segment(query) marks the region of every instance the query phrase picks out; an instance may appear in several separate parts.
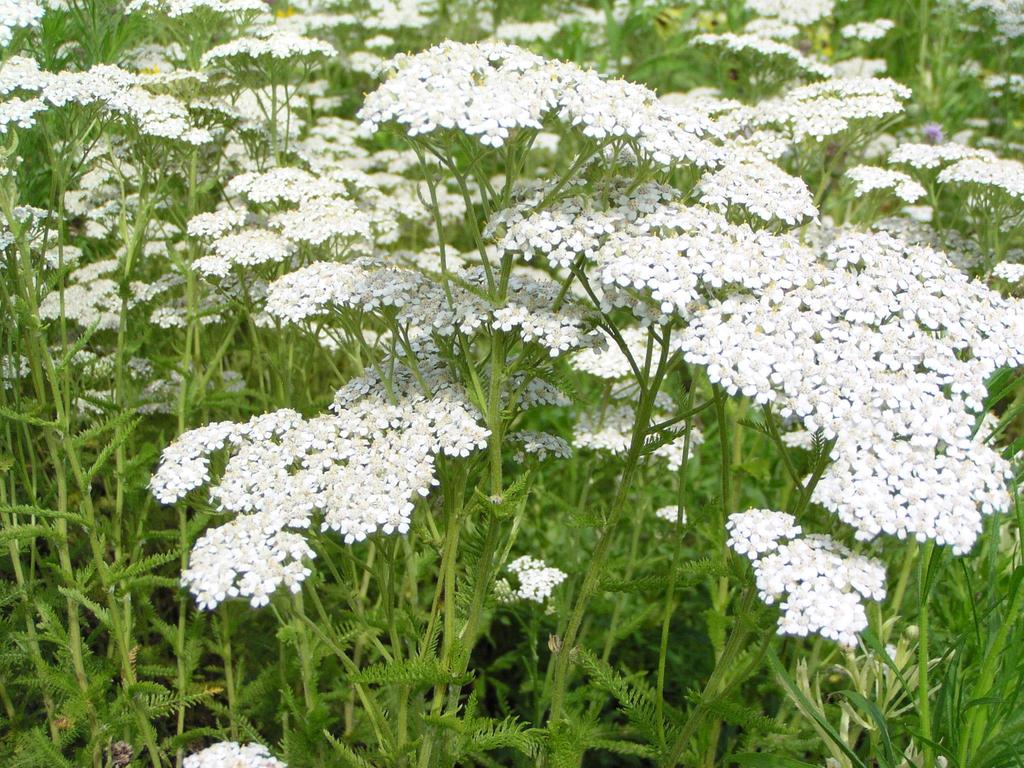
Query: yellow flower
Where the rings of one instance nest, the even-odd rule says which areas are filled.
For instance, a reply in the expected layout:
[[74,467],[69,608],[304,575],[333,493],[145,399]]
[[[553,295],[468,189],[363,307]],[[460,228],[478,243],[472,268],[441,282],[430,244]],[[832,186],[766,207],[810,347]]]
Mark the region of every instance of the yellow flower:
[[819,25],[814,29],[810,31],[810,38],[813,51],[826,58],[831,58],[834,54],[834,49],[831,43],[831,28],[825,23]]
[[654,15],[653,21],[657,34],[663,38],[673,36],[679,29],[685,12],[684,8],[672,7],[663,9]]
[[697,16],[697,25],[700,30],[704,32],[716,32],[724,26],[727,20],[727,15],[723,12],[702,11]]

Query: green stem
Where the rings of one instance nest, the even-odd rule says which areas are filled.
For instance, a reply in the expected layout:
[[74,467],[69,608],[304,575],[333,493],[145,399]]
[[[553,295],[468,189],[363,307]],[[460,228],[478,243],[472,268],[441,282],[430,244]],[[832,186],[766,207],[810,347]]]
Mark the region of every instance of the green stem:
[[[979,676],[971,698],[974,702],[980,702],[991,696],[997,672],[1003,659],[1003,651],[1010,633],[1016,628],[1024,603],[1024,586],[1018,584],[1010,605],[1000,624],[995,639],[987,649]],[[966,766],[971,764],[970,759],[983,742],[987,720],[988,704],[980,704],[971,708],[967,716],[966,729],[966,737],[960,743],[959,765]]]
[[730,671],[737,656],[743,652],[746,638],[749,632],[747,622],[742,619],[750,612],[755,592],[754,586],[748,586],[741,597],[739,607],[735,615],[735,624],[723,651],[702,692],[699,700],[685,722],[666,760],[662,765],[666,768],[672,768],[677,765],[685,749],[708,713],[708,704],[726,688],[722,684],[723,676]]
[[928,596],[928,573],[935,543],[929,540],[923,546],[919,560],[918,577],[919,597],[918,678],[918,710],[923,747],[923,763],[926,768],[933,768],[935,757],[932,745],[932,726],[930,709],[929,672],[929,619]]
[[[645,437],[654,407],[654,401],[664,373],[669,354],[668,329],[666,329],[660,356],[653,383],[649,387],[642,388],[629,448],[626,455],[622,474],[605,524],[591,558],[573,607],[562,639],[561,648],[556,655],[551,697],[551,707],[548,720],[550,724],[559,722],[562,716],[572,652],[589,600],[596,591],[618,527],[645,445]],[[645,373],[649,373],[652,355],[653,336],[649,341]]]
[[228,702],[229,724],[231,738],[237,741],[239,733],[236,714],[237,710],[237,701],[232,653],[230,620],[228,604],[223,602],[219,608],[221,637],[219,645],[221,657],[224,665],[225,685]]
[[[683,522],[687,484],[687,470],[692,429],[692,416],[686,420],[682,457],[678,472],[677,513],[673,534],[673,547],[668,584],[663,612],[659,653],[655,702],[660,744],[665,747],[664,714],[664,693],[668,646],[677,575],[678,562],[682,548],[683,530]],[[696,383],[695,377],[690,383],[685,410],[692,414]]]

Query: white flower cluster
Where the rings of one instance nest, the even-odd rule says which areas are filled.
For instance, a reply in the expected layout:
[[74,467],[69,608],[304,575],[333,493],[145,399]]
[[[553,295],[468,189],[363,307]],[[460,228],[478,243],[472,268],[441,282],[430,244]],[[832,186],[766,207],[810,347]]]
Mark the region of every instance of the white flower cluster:
[[277,264],[285,261],[295,250],[294,245],[287,239],[273,232],[262,229],[248,229],[239,232],[223,235],[212,242],[212,254],[198,258],[193,264],[193,269],[202,276],[226,278],[234,267],[247,268],[267,264]]
[[840,61],[834,62],[833,67],[836,79],[867,79],[880,77],[888,71],[888,62],[882,58],[851,57]]
[[[392,174],[368,174],[324,161],[322,172],[307,171],[299,168],[281,167],[262,172],[247,172],[230,180],[227,187],[228,195],[244,197],[252,207],[262,210],[277,211],[270,217],[269,224],[294,242],[316,246],[327,245],[338,256],[350,248],[367,249],[373,240],[382,243],[392,242],[397,236],[399,216],[413,217],[412,210],[423,206],[401,196],[413,197],[416,183]],[[464,212],[464,205],[456,211],[459,218]]]
[[395,40],[391,36],[384,34],[379,34],[365,40],[364,45],[370,49],[385,49],[395,46]]
[[812,24],[831,15],[834,7],[834,0],[746,0],[745,4],[748,9],[761,16],[774,17],[782,21],[803,26]]
[[934,170],[965,159],[980,158],[989,155],[986,151],[955,143],[936,144],[904,143],[896,147],[890,154],[888,160],[889,164],[906,165],[919,170]]
[[766,39],[778,41],[789,41],[801,34],[798,26],[783,21],[777,18],[765,17],[759,17],[750,20],[743,27],[743,34],[755,35]]
[[179,18],[202,12],[227,16],[260,16],[268,14],[268,6],[261,0],[132,0],[126,7],[126,13],[148,13],[161,14],[173,19]]
[[263,172],[251,171],[233,177],[226,186],[226,193],[230,196],[242,196],[253,205],[278,205],[286,203],[298,204],[311,199],[340,196],[346,194],[346,187],[341,182],[324,175],[318,175],[302,169],[293,167],[275,167]]
[[763,102],[756,106],[757,114],[752,119],[753,124],[762,126],[779,125],[790,133],[795,142],[810,138],[820,142],[843,133],[863,121],[882,120],[903,113],[903,103],[910,98],[911,92],[906,86],[887,78],[873,78],[854,77],[828,80],[799,87],[787,92],[781,99]]
[[656,510],[656,516],[661,520],[674,524],[680,520],[683,525],[687,525],[687,514],[685,510],[682,510],[680,519],[680,509],[675,505],[661,507]]
[[[616,455],[625,454],[629,448],[636,417],[635,406],[623,400],[614,402],[600,409],[583,410],[577,417],[573,434],[573,444],[579,448],[597,451],[603,451]],[[678,470],[681,465],[685,443],[683,433],[679,430],[674,439],[659,446],[652,451],[651,455],[665,462],[670,471]],[[703,435],[697,427],[690,427],[690,451],[703,442]],[[632,393],[627,390],[612,393],[621,397]],[[663,409],[657,414],[657,418],[664,418],[665,414]],[[671,402],[662,402],[661,406],[670,406]]]
[[739,158],[756,153],[770,160],[777,160],[792,153],[821,152],[820,146],[800,146],[809,141],[817,144],[827,139],[836,140],[845,133],[855,140],[869,134],[874,125],[900,114],[911,91],[891,79],[873,77],[876,63],[872,60],[850,59],[836,63],[836,78],[792,88],[782,96],[765,99],[751,105],[720,97],[704,89],[697,89],[689,94],[662,97],[674,104],[680,103],[702,111],[713,119],[714,127],[727,141],[728,158]]
[[[45,295],[39,306],[39,315],[42,320],[57,321],[62,316],[84,328],[95,326],[98,330],[115,330],[119,327],[122,304],[117,281],[110,276],[118,271],[119,263],[117,259],[106,259],[88,264],[75,270],[68,275],[68,283],[63,290],[53,290]],[[129,286],[130,294],[127,304],[129,309],[152,300],[180,281],[180,276],[167,274],[152,283],[132,281]]]
[[[603,379],[616,380],[628,378],[634,375],[633,369],[627,356],[607,332],[599,331],[606,338],[603,345],[583,350],[571,358],[571,365],[575,369]],[[619,330],[619,334],[628,349],[635,365],[642,366],[645,358],[650,333],[648,329],[627,327]]]
[[7,47],[12,41],[15,30],[21,28],[34,28],[39,26],[45,11],[45,6],[33,0],[0,0],[0,48]]
[[197,214],[190,219],[187,224],[187,233],[193,237],[201,237],[218,238],[244,226],[246,222],[246,212],[241,210],[234,210],[225,208],[216,211]]
[[926,194],[925,188],[911,177],[903,172],[874,166],[860,165],[847,170],[845,175],[853,181],[853,192],[856,197],[861,197],[876,191],[891,191],[895,196],[908,203],[914,203]]
[[793,431],[787,432],[781,435],[782,441],[787,447],[810,451],[814,448],[814,444],[815,434],[803,429],[798,429]]
[[888,32],[895,28],[895,22],[886,18],[877,18],[877,19],[849,24],[842,27],[840,33],[843,37],[868,42],[879,40],[885,37]]
[[1000,278],[1012,283],[1020,282],[1024,277],[1024,264],[1020,263],[1006,262],[1001,262],[994,267],[992,271],[993,276]]
[[394,31],[404,28],[421,29],[430,23],[430,18],[423,13],[431,5],[420,0],[369,0],[366,4],[369,12],[367,16],[360,18],[359,23],[367,29]]
[[678,191],[660,184],[648,182],[627,193],[613,187],[606,191],[613,205],[608,211],[595,211],[583,197],[565,197],[552,207],[535,210],[550,185],[541,185],[512,207],[497,212],[488,223],[484,235],[495,238],[498,254],[517,253],[526,263],[541,255],[553,266],[566,269],[580,256],[592,258],[604,237],[642,213],[653,211],[659,203],[679,198]]
[[885,595],[885,566],[877,560],[854,554],[830,537],[821,535],[803,535],[791,514],[767,510],[751,510],[730,515],[727,525],[730,535],[727,544],[752,562],[761,599],[770,605],[784,598],[780,605],[783,612],[778,623],[780,634],[803,636],[816,633],[847,646],[856,645],[858,633],[869,626],[863,600],[882,600]]
[[993,73],[985,76],[983,82],[985,87],[992,95],[997,97],[1014,96],[1024,96],[1024,75],[1015,73]]
[[[264,264],[277,264],[289,260],[300,246],[324,247],[335,256],[343,256],[350,248],[367,249],[374,236],[375,212],[366,212],[349,198],[349,190],[341,181],[297,168],[279,167],[263,172],[247,172],[228,181],[227,191],[230,196],[245,198],[254,211],[225,209],[196,215],[188,223],[188,232],[192,237],[209,238],[211,254],[196,260],[193,266],[202,275],[224,278],[235,267],[248,268]],[[264,222],[270,229],[256,227],[242,230],[247,221]]]
[[594,276],[601,284],[605,306],[627,306],[644,322],[662,322],[670,316],[688,317],[723,287],[741,287],[753,291],[788,288],[799,284],[804,278],[805,259],[795,239],[729,223],[723,215],[703,208],[666,205],[656,213],[642,217],[629,227],[609,237],[596,254]]
[[19,97],[13,97],[0,102],[0,133],[6,133],[12,127],[27,129],[35,126],[35,115],[46,109],[46,104],[38,99],[23,99]]
[[204,749],[185,758],[183,768],[287,768],[286,764],[271,756],[267,749],[261,745],[252,743],[243,745],[235,742],[220,742]]
[[835,512],[865,539],[881,533],[932,539],[962,554],[971,548],[981,528],[981,515],[1008,506],[1005,479],[1009,468],[999,454],[972,435],[975,416],[985,395],[984,381],[999,366],[1020,364],[1019,340],[1024,330],[1020,302],[1003,299],[979,283],[971,282],[938,252],[901,243],[885,235],[850,234],[839,238],[825,251],[826,266],[808,263],[803,284],[789,291],[730,297],[695,317],[679,342],[687,361],[707,365],[710,378],[730,391],[777,404],[784,417],[794,413],[811,432],[823,429],[825,437],[838,439],[832,453],[834,459],[815,491],[814,500]]
[[18,380],[25,378],[30,375],[29,359],[22,355],[11,355],[5,354],[0,356],[0,385],[3,389],[8,390],[12,389]]
[[830,67],[806,56],[792,46],[755,34],[737,34],[728,32],[719,34],[701,34],[692,39],[694,44],[721,48],[732,53],[750,57],[763,66],[788,67],[805,77],[830,78],[834,72]]
[[517,576],[519,587],[512,587],[506,579],[500,579],[496,585],[496,594],[500,602],[513,602],[519,600],[528,600],[542,605],[551,595],[554,589],[567,578],[567,574],[559,569],[547,566],[544,561],[528,556],[523,556],[509,563],[507,570]]
[[514,458],[521,463],[525,461],[527,456],[533,456],[539,461],[543,461],[550,457],[561,459],[568,459],[572,457],[572,449],[568,442],[559,436],[548,433],[529,430],[520,430],[507,436],[517,447]]
[[730,515],[725,527],[730,534],[726,544],[736,552],[752,560],[758,559],[765,553],[777,548],[779,540],[793,538],[802,533],[793,516],[787,513],[764,509],[753,509]]
[[388,64],[389,76],[379,88],[368,95],[358,116],[373,129],[395,122],[412,138],[439,130],[457,130],[477,138],[483,145],[501,147],[516,129],[541,130],[547,117],[554,117],[594,140],[629,139],[636,148],[659,164],[691,163],[701,168],[718,164],[722,149],[707,139],[711,134],[711,122],[699,112],[670,107],[659,101],[654,93],[643,86],[621,80],[604,80],[596,73],[565,62],[547,60],[518,47],[500,43],[471,44],[444,42],[419,54],[397,56]]
[[939,173],[938,179],[939,183],[961,184],[985,188],[1008,195],[1020,202],[1024,202],[1024,163],[1017,160],[999,158],[987,152],[984,156],[963,158],[944,169]]
[[34,125],[33,115],[48,108],[61,108],[71,105],[100,107],[110,116],[129,120],[145,135],[182,141],[194,145],[208,144],[214,138],[207,129],[196,127],[184,103],[168,94],[154,93],[147,89],[145,77],[131,73],[112,65],[97,65],[84,72],[65,71],[54,73],[39,69],[35,62],[16,56],[16,61],[3,64],[0,70],[0,92],[8,94],[18,91],[33,96],[28,100],[15,96],[0,102],[0,128],[13,123],[25,129]]
[[573,443],[580,448],[599,451],[606,451],[613,454],[625,454],[629,447],[631,434],[635,420],[635,409],[631,404],[622,403],[597,410],[584,410],[578,416],[574,428]]
[[817,218],[818,212],[811,194],[805,183],[800,179],[790,175],[762,156],[752,153],[744,153],[727,161],[721,169],[704,177],[698,185],[697,190],[704,204],[711,207],[724,208],[739,207],[765,222],[782,221],[789,225],[795,225],[809,218]]
[[267,312],[288,322],[297,323],[335,311],[376,312],[393,313],[396,322],[417,332],[450,336],[457,331],[469,335],[484,327],[517,332],[525,342],[535,341],[547,349],[552,357],[571,350],[588,346],[598,341],[590,332],[586,314],[580,306],[566,301],[558,311],[551,309],[562,287],[548,277],[516,274],[509,279],[507,300],[503,306],[493,307],[470,287],[484,288],[485,274],[480,267],[458,272],[459,284],[453,282],[446,287],[442,281],[417,270],[388,264],[368,257],[347,263],[318,262],[284,276],[270,285],[267,300]]
[[[511,376],[510,386],[517,397],[515,404],[523,410],[543,406],[566,407],[572,404],[570,398],[558,387],[543,379],[532,376],[528,376],[521,372]],[[507,408],[510,404],[511,398],[503,394],[502,405]]]
[[[314,513],[321,516],[320,530],[335,530],[350,544],[378,531],[386,534],[407,532],[416,498],[426,496],[435,484],[434,464],[437,454],[461,458],[485,446],[488,432],[477,424],[476,413],[436,357],[423,353],[417,365],[417,376],[404,367],[396,367],[393,379],[386,384],[372,374],[352,380],[337,392],[332,413],[307,419],[287,409],[252,418],[246,423],[219,422],[184,433],[164,450],[160,466],[150,482],[156,499],[168,505],[210,482],[210,454],[227,447],[229,455],[222,474],[207,494],[219,510],[236,514],[232,521],[207,531],[195,544],[181,581],[196,595],[199,607],[210,609],[229,597],[246,597],[254,607],[267,604],[272,593],[282,586],[297,592],[310,571],[306,564],[315,555],[302,532],[311,526]],[[428,395],[419,390],[420,382],[431,389]]]
[[326,57],[334,56],[337,52],[333,46],[323,41],[272,28],[263,32],[263,34],[238,38],[212,48],[203,55],[202,60],[203,67],[213,64],[229,64],[236,61],[269,60],[294,62],[321,56]]
[[[683,457],[683,450],[685,446],[684,429],[677,428],[674,432],[676,436],[673,440],[658,447],[653,453],[654,457],[665,460],[668,471],[675,472],[681,468]],[[690,442],[689,450],[691,455],[696,447],[702,445],[705,437],[699,427],[691,425],[689,438]]]
[[[1024,357],[1024,316],[1020,300],[1003,298],[980,283],[972,282],[941,253],[926,247],[912,246],[884,234],[831,233],[803,244],[792,236],[750,230],[706,209],[658,201],[651,212],[627,217],[610,210],[587,211],[579,200],[559,203],[566,217],[545,217],[541,236],[530,244],[540,251],[585,231],[597,234],[574,240],[588,258],[590,280],[598,285],[605,308],[628,307],[643,323],[664,323],[679,317],[689,322],[672,340],[688,362],[706,367],[710,378],[730,392],[775,405],[785,417],[794,416],[810,432],[835,440],[832,463],[815,489],[814,500],[836,513],[865,539],[881,533],[935,540],[962,554],[971,548],[981,528],[981,516],[1007,507],[1007,464],[993,448],[971,435],[985,396],[985,381],[998,367],[1019,365]],[[576,426],[575,445],[618,452],[625,450],[633,414],[629,405],[612,404],[603,414],[585,412]],[[573,245],[559,258],[574,259]]]
[[270,224],[281,231],[283,236],[294,242],[317,246],[321,246],[327,243],[368,243],[372,238],[370,218],[353,201],[339,197],[316,197],[302,201],[296,209],[278,213],[271,218]]
[[551,21],[521,22],[511,21],[502,21],[495,30],[493,36],[496,40],[518,43],[526,43],[551,40],[562,28],[557,22]]
[[1008,38],[1016,38],[1024,36],[1024,6],[1020,0],[960,0],[961,4],[970,9],[984,11],[991,15],[1000,34]]

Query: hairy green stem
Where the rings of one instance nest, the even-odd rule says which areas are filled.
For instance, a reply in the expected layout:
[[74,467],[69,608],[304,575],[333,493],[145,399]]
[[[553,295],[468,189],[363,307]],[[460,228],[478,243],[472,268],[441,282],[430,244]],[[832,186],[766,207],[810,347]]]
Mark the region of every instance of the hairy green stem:
[[[669,354],[669,345],[666,337],[661,346],[660,356],[652,385],[643,389],[637,409],[630,444],[625,458],[623,471],[605,523],[583,579],[562,638],[561,647],[555,657],[554,674],[552,684],[549,723],[558,723],[562,717],[572,652],[589,600],[595,593],[614,539],[637,470],[643,454],[646,433],[654,407],[654,401],[664,374]],[[653,337],[650,336],[645,373],[649,373],[652,357]]]
[[[656,695],[655,702],[660,744],[665,747],[664,712],[664,695],[668,648],[672,615],[674,607],[678,563],[682,547],[683,529],[683,518],[685,514],[685,503],[687,487],[687,472],[692,430],[692,415],[686,421],[684,432],[684,442],[680,466],[677,473],[677,512],[672,543],[673,549],[663,611],[657,672]],[[692,414],[696,384],[696,379],[692,378],[690,383],[686,402],[685,411]]]

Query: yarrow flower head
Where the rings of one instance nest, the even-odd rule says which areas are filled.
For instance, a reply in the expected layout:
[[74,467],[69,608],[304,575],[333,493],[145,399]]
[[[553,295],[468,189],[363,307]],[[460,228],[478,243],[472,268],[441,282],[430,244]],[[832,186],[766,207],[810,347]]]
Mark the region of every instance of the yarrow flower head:
[[758,15],[777,18],[781,21],[802,25],[810,25],[832,14],[835,0],[746,0],[746,7]]
[[971,158],[980,158],[989,155],[986,151],[960,144],[954,143],[920,144],[912,143],[902,143],[889,154],[888,163],[898,165],[906,165],[919,170],[931,170],[944,167],[960,160]]
[[199,13],[206,13],[227,16],[258,16],[267,14],[267,5],[261,0],[132,0],[126,8],[126,13],[147,13],[162,14],[172,19],[190,16]]
[[777,126],[789,134],[796,143],[810,138],[817,142],[842,134],[868,121],[879,121],[903,113],[903,103],[911,97],[911,91],[907,87],[888,78],[853,77],[827,80],[798,87],[788,92],[780,99],[762,102],[758,106],[758,113],[750,117],[754,126]]
[[[99,330],[116,330],[120,323],[122,301],[116,276],[118,271],[119,263],[117,259],[105,259],[77,268],[68,275],[68,284],[63,291],[53,291],[47,294],[40,303],[39,314],[42,319],[55,321],[63,317],[74,322],[84,328],[94,326]],[[178,275],[168,274],[151,283],[132,281],[129,285],[131,296],[126,306],[130,309],[150,301],[178,282]]]
[[372,259],[357,259],[349,263],[318,262],[284,276],[271,285],[268,292],[267,308],[270,314],[292,323],[301,323],[311,318],[339,312],[394,312],[397,320],[417,334],[435,333],[446,338],[458,332],[470,335],[485,327],[517,332],[524,342],[535,342],[547,349],[551,357],[598,343],[598,338],[591,333],[586,313],[577,305],[567,301],[558,311],[551,309],[561,287],[545,275],[513,275],[508,282],[508,295],[503,306],[494,307],[469,288],[485,286],[485,273],[479,267],[457,272],[464,285],[444,285],[421,271]]
[[293,61],[318,57],[333,57],[337,52],[333,46],[323,41],[280,30],[270,29],[257,36],[241,37],[213,48],[205,53],[202,58],[203,67],[218,64],[227,65],[236,61],[252,61],[264,59],[282,61]]
[[723,168],[705,177],[697,187],[703,203],[710,207],[727,209],[731,207],[742,209],[763,222],[781,221],[789,225],[795,225],[809,218],[815,218],[819,215],[810,191],[802,180],[786,173],[775,164],[756,154],[745,154],[729,160]]
[[879,40],[885,37],[888,32],[895,28],[895,22],[886,18],[879,18],[869,21],[859,22],[846,25],[841,28],[840,33],[843,37],[855,39],[867,42]]
[[387,65],[388,77],[377,90],[369,94],[358,116],[373,129],[389,123],[398,124],[410,138],[445,130],[457,130],[478,139],[484,146],[502,147],[517,129],[541,130],[549,116],[595,140],[631,138],[639,149],[659,164],[691,163],[703,168],[718,163],[722,149],[704,137],[712,135],[711,121],[695,111],[680,111],[661,103],[653,92],[642,86],[619,80],[604,80],[597,74],[570,63],[547,60],[513,45],[492,42],[472,44],[446,42],[414,55],[400,54]]
[[437,359],[425,353],[417,366],[417,375],[399,365],[388,388],[374,375],[352,380],[336,394],[334,412],[307,419],[288,409],[257,416],[244,423],[219,422],[182,434],[163,453],[161,464],[151,480],[151,490],[161,503],[171,504],[210,482],[211,454],[226,448],[229,456],[218,481],[208,490],[209,499],[219,510],[236,514],[234,520],[206,532],[195,544],[181,581],[194,593],[201,608],[212,608],[231,597],[246,597],[254,608],[268,603],[272,593],[282,586],[296,593],[310,572],[307,563],[316,557],[304,534],[318,515],[321,531],[335,530],[350,544],[375,533],[406,533],[417,498],[425,497],[436,482],[433,465],[438,454],[463,457],[485,446],[488,432],[477,424],[477,413]]
[[846,171],[846,176],[853,181],[855,196],[861,197],[875,191],[891,191],[895,196],[908,203],[913,203],[926,195],[926,191],[923,186],[908,175],[899,171],[871,166],[863,165],[851,168]]
[[725,528],[730,534],[726,544],[736,552],[752,560],[760,558],[763,554],[776,548],[780,539],[789,539],[800,535],[802,531],[792,514],[763,509],[761,510],[749,510],[743,513],[730,515]]
[[656,516],[661,520],[674,524],[680,522],[685,526],[687,522],[687,514],[685,510],[680,511],[679,506],[665,506],[656,510]]
[[146,78],[111,65],[97,65],[83,72],[65,71],[56,73],[40,70],[36,64],[24,65],[26,60],[19,58],[14,67],[5,63],[0,78],[0,92],[9,92],[16,89],[33,94],[35,98],[27,100],[17,97],[0,104],[0,129],[10,122],[24,128],[34,126],[34,115],[45,109],[65,108],[73,105],[81,107],[97,106],[109,117],[132,124],[144,135],[199,145],[209,144],[214,139],[210,131],[196,126],[186,104],[171,95],[150,91]]
[[987,152],[985,155],[965,158],[957,161],[940,172],[938,178],[939,183],[966,185],[992,192],[1002,193],[1016,199],[1019,203],[1024,203],[1024,163],[1017,160],[999,158]]
[[7,47],[12,42],[15,30],[22,28],[34,28],[40,26],[42,18],[45,12],[45,6],[33,0],[0,0],[0,48]]
[[528,456],[533,456],[539,461],[543,461],[550,457],[560,459],[569,459],[572,455],[572,448],[566,440],[556,435],[529,430],[520,430],[509,435],[509,439],[518,446],[514,458],[520,462],[524,462]]
[[[572,241],[559,261],[584,257],[591,282],[600,289],[603,309],[628,307],[642,323],[662,325],[685,318],[686,324],[671,340],[689,363],[706,367],[709,378],[731,394],[748,396],[799,422],[829,450],[832,459],[812,497],[855,529],[858,538],[869,539],[882,534],[936,541],[964,554],[980,532],[982,516],[1007,507],[1008,464],[993,448],[971,435],[985,396],[985,381],[998,367],[1020,365],[1024,345],[1022,305],[968,279],[942,253],[881,234],[823,231],[805,243],[787,235],[749,229],[709,210],[667,199],[653,202],[648,213],[625,215],[614,208],[591,210],[572,200],[559,204],[566,215],[545,220],[542,236],[521,246],[554,253]],[[575,446],[623,453],[634,415],[628,403],[612,403],[601,412],[583,412],[576,422]]]
[[993,276],[1007,281],[1011,283],[1017,283],[1024,279],[1024,264],[1020,263],[1006,262],[1001,262],[993,268],[992,272]]
[[286,764],[271,756],[264,746],[257,744],[239,744],[235,742],[220,742],[184,758],[184,768],[287,768]]
[[212,242],[212,255],[199,258],[193,263],[193,267],[198,273],[208,277],[224,278],[236,267],[246,268],[268,264],[277,264],[285,261],[294,251],[294,245],[284,238],[271,231],[260,229],[249,229],[219,237]]
[[728,544],[733,550],[749,559],[753,566],[761,599],[770,604],[780,600],[782,612],[778,624],[780,634],[803,636],[816,633],[848,646],[856,645],[857,634],[869,626],[863,599],[880,600],[885,596],[885,567],[879,561],[854,554],[826,535],[803,535],[791,515],[769,510],[751,510],[730,515],[727,528],[730,532]]
[[217,211],[197,214],[188,221],[187,232],[192,237],[201,237],[218,238],[243,227],[246,222],[246,215],[245,211],[222,209]]
[[814,59],[810,58],[791,46],[756,34],[737,34],[729,32],[718,34],[702,34],[693,38],[693,44],[721,48],[731,53],[743,56],[766,68],[779,70],[790,79],[794,76],[801,76],[806,79],[830,78],[833,74],[832,68]]
[[559,569],[547,566],[544,561],[528,556],[523,556],[509,563],[506,569],[517,577],[519,587],[514,587],[506,580],[500,580],[496,585],[496,592],[501,602],[511,602],[525,600],[541,604],[545,603],[552,594],[554,589],[567,578],[567,574]]

